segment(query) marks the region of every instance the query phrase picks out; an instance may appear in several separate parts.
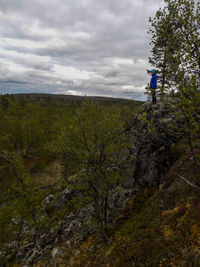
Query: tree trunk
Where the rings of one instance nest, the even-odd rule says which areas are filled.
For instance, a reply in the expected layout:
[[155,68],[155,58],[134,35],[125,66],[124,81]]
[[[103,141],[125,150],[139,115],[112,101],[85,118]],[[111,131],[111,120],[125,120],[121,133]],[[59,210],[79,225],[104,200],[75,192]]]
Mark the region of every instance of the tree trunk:
[[164,98],[165,83],[166,79],[166,47],[165,45],[165,50],[164,54],[163,65],[162,80],[161,89],[161,102],[163,102]]

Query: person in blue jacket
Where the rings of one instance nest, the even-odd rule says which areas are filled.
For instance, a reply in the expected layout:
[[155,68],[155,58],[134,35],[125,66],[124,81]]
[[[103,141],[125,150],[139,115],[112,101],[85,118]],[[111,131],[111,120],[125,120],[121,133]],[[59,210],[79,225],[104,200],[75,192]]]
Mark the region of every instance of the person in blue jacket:
[[150,83],[150,89],[152,96],[152,103],[155,104],[156,104],[156,95],[157,81],[157,77],[156,72],[153,68],[153,70],[151,70],[151,73],[152,77]]

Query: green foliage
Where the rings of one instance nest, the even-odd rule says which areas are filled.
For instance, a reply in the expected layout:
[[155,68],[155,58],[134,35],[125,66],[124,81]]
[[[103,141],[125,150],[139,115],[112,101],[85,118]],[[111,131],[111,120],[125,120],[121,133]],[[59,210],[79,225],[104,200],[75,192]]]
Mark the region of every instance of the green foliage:
[[196,86],[193,86],[196,84],[188,84],[190,85],[185,85],[181,90],[179,97],[178,96],[176,116],[183,119],[185,122],[185,124],[182,130],[184,131],[187,140],[190,148],[190,152],[195,164],[197,165],[199,164],[199,160],[197,160],[196,155],[196,150],[200,141],[200,93],[196,91]]
[[157,135],[157,133],[158,135],[157,130],[154,125],[154,120],[149,118],[148,114],[146,113],[148,112],[143,112],[139,114],[138,118],[142,123],[144,126],[146,132],[150,134]]
[[150,18],[151,27],[149,31],[152,35],[151,44],[153,44],[152,55],[149,59],[149,62],[157,69],[160,74],[158,78],[160,82],[159,88],[161,95],[161,100],[163,100],[164,94],[167,94],[167,87],[172,91],[180,88],[176,88],[181,82],[193,79],[199,80],[200,74],[200,26],[199,22],[200,12],[200,3],[197,3],[193,0],[184,0],[180,1],[172,0],[165,0],[166,6],[158,11],[153,19]]
[[[64,127],[60,136],[59,141],[60,152],[62,161],[64,178],[69,186],[74,190],[82,192],[75,200],[78,205],[92,202],[95,213],[94,221],[98,226],[99,231],[105,235],[107,220],[107,214],[110,207],[108,205],[108,200],[111,189],[115,187],[120,180],[120,166],[125,161],[121,157],[122,150],[124,146],[123,125],[119,111],[117,108],[109,109],[95,104],[91,104],[86,100],[76,111],[71,119],[70,123]],[[72,181],[71,177],[72,175],[76,175]]]
[[0,101],[1,103],[1,109],[5,112],[8,110],[9,106],[9,101],[7,96],[5,95],[1,95]]
[[69,113],[69,117],[71,111],[66,106],[64,112],[61,107],[57,108],[49,106],[43,108],[36,104],[32,103],[26,103],[26,102],[22,105],[17,102],[10,99],[10,104],[8,108],[6,113],[0,112],[1,131],[0,134],[0,149],[10,151],[16,151],[24,156],[32,154],[36,154],[42,150],[40,149],[47,149],[50,153],[51,147],[54,142],[56,137],[55,127],[56,123],[58,125],[61,119],[63,114]]
[[[40,233],[47,232],[57,219],[63,219],[67,213],[81,208],[86,204],[91,202],[95,203],[95,225],[103,232],[106,227],[105,204],[109,196],[109,190],[121,179],[120,166],[124,161],[119,157],[119,153],[125,145],[122,133],[124,124],[138,109],[140,105],[138,102],[112,99],[106,100],[99,98],[95,99],[96,105],[86,101],[83,105],[83,99],[67,99],[56,96],[51,97],[27,95],[19,96],[15,95],[11,96],[7,95],[6,99],[10,102],[4,109],[0,108],[0,123],[1,127],[0,136],[0,250],[10,253],[15,253],[7,250],[11,241],[17,241],[18,246],[26,240],[35,240]],[[64,178],[68,177],[72,174],[76,174],[76,184],[70,184],[71,189],[79,190],[83,193],[75,196],[70,203],[71,207],[66,207],[62,210],[57,210],[54,202],[50,207],[47,217],[41,209],[41,202],[46,196],[60,188],[60,183],[55,184],[60,176],[60,166],[58,156],[62,156]],[[95,196],[94,188],[98,188],[98,192]],[[91,188],[92,182],[95,187]],[[49,160],[53,160],[50,165]],[[95,197],[98,201],[94,201]]]
[[[7,165],[7,169],[11,178],[10,177],[10,182],[9,189],[6,193],[10,195],[10,200],[8,203],[4,203],[0,210],[0,248],[5,254],[10,253],[14,255],[15,251],[9,251],[9,242],[16,241],[17,246],[19,247],[21,242],[30,238],[32,241],[36,241],[38,237],[42,232],[46,232],[50,227],[51,223],[50,219],[46,215],[42,213],[41,206],[41,202],[44,198],[44,195],[40,193],[40,190],[38,190],[37,186],[24,169],[24,164],[22,159],[19,154],[13,153],[9,153],[5,152],[0,156],[4,158]],[[26,232],[24,232],[24,227],[26,228]]]
[[9,206],[5,206],[0,209],[0,248],[1,250],[4,246],[5,248],[4,244],[7,243],[13,239],[13,224],[12,219],[14,215],[13,208]]
[[25,172],[23,168],[23,164],[22,160],[20,156],[16,154],[5,154],[5,158],[7,162],[9,171],[13,177],[13,181],[11,185],[10,186],[10,193],[14,200],[15,210],[17,214],[21,218],[29,224],[29,221],[37,231],[39,231],[39,227],[37,218],[36,213],[36,205],[37,201],[36,194],[36,187],[33,182],[30,178]]
[[[199,94],[200,90],[199,84],[200,80],[200,25],[199,21],[200,13],[200,3],[197,3],[193,0],[182,0],[178,1],[174,0],[165,0],[166,6],[158,11],[153,19],[150,18],[151,27],[149,33],[152,34],[151,44],[153,44],[152,57],[148,59],[152,65],[156,67],[160,75],[159,79],[160,83],[159,87],[161,97],[161,101],[166,103],[173,110],[176,117],[179,120],[186,121],[182,128],[177,130],[186,136],[190,149],[190,151],[196,165],[199,163],[195,154],[195,146],[200,142],[199,135],[200,98]],[[152,123],[148,122],[148,128],[152,127]],[[164,100],[164,95],[168,95],[168,97]],[[169,88],[170,92],[167,92],[167,88]]]
[[[1,127],[0,136],[0,150],[15,151],[26,157],[30,157],[36,155],[41,154],[41,150],[47,150],[50,155],[54,155],[57,153],[56,148],[56,140],[61,128],[65,125],[69,124],[71,120],[71,117],[76,107],[82,103],[84,98],[65,96],[34,95],[30,94],[31,95],[10,95],[0,96],[0,103],[6,107],[0,109],[0,123]],[[108,109],[113,106],[113,107],[118,105],[121,113],[124,119],[127,120],[132,113],[136,112],[141,103],[134,101],[119,100],[103,98],[94,98],[94,101],[103,108]]]
[[169,78],[172,72],[171,67],[173,57],[171,56],[174,54],[174,50],[177,44],[174,39],[174,29],[172,20],[171,15],[172,14],[167,11],[167,7],[162,10],[160,9],[156,14],[154,19],[150,18],[149,19],[151,26],[148,32],[152,35],[150,44],[153,46],[152,51],[152,55],[149,59],[149,63],[154,66],[158,72],[158,87],[159,89],[157,93],[163,101],[164,95],[171,86],[170,80]]

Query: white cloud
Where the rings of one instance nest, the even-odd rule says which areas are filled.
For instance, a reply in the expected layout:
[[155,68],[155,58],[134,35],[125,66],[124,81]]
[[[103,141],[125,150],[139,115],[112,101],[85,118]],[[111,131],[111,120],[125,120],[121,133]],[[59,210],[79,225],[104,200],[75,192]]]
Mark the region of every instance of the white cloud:
[[89,80],[92,73],[87,71],[82,71],[74,67],[68,66],[63,66],[55,64],[54,65],[54,70],[55,76],[59,77],[63,79],[70,80]]
[[73,90],[67,90],[66,93],[68,94],[75,95],[82,96],[84,95],[80,92]]

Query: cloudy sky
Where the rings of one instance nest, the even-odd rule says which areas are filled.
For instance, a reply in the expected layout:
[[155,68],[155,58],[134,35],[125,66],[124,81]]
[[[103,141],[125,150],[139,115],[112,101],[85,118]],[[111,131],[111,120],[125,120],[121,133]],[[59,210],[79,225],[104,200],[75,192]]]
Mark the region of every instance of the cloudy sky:
[[149,25],[148,20],[163,4],[163,0],[0,0],[0,93],[40,92],[62,94],[109,96],[143,100],[145,97],[143,93],[146,85],[150,78],[146,72],[146,68],[151,68],[148,63],[148,57],[150,53],[149,38],[147,31]]

